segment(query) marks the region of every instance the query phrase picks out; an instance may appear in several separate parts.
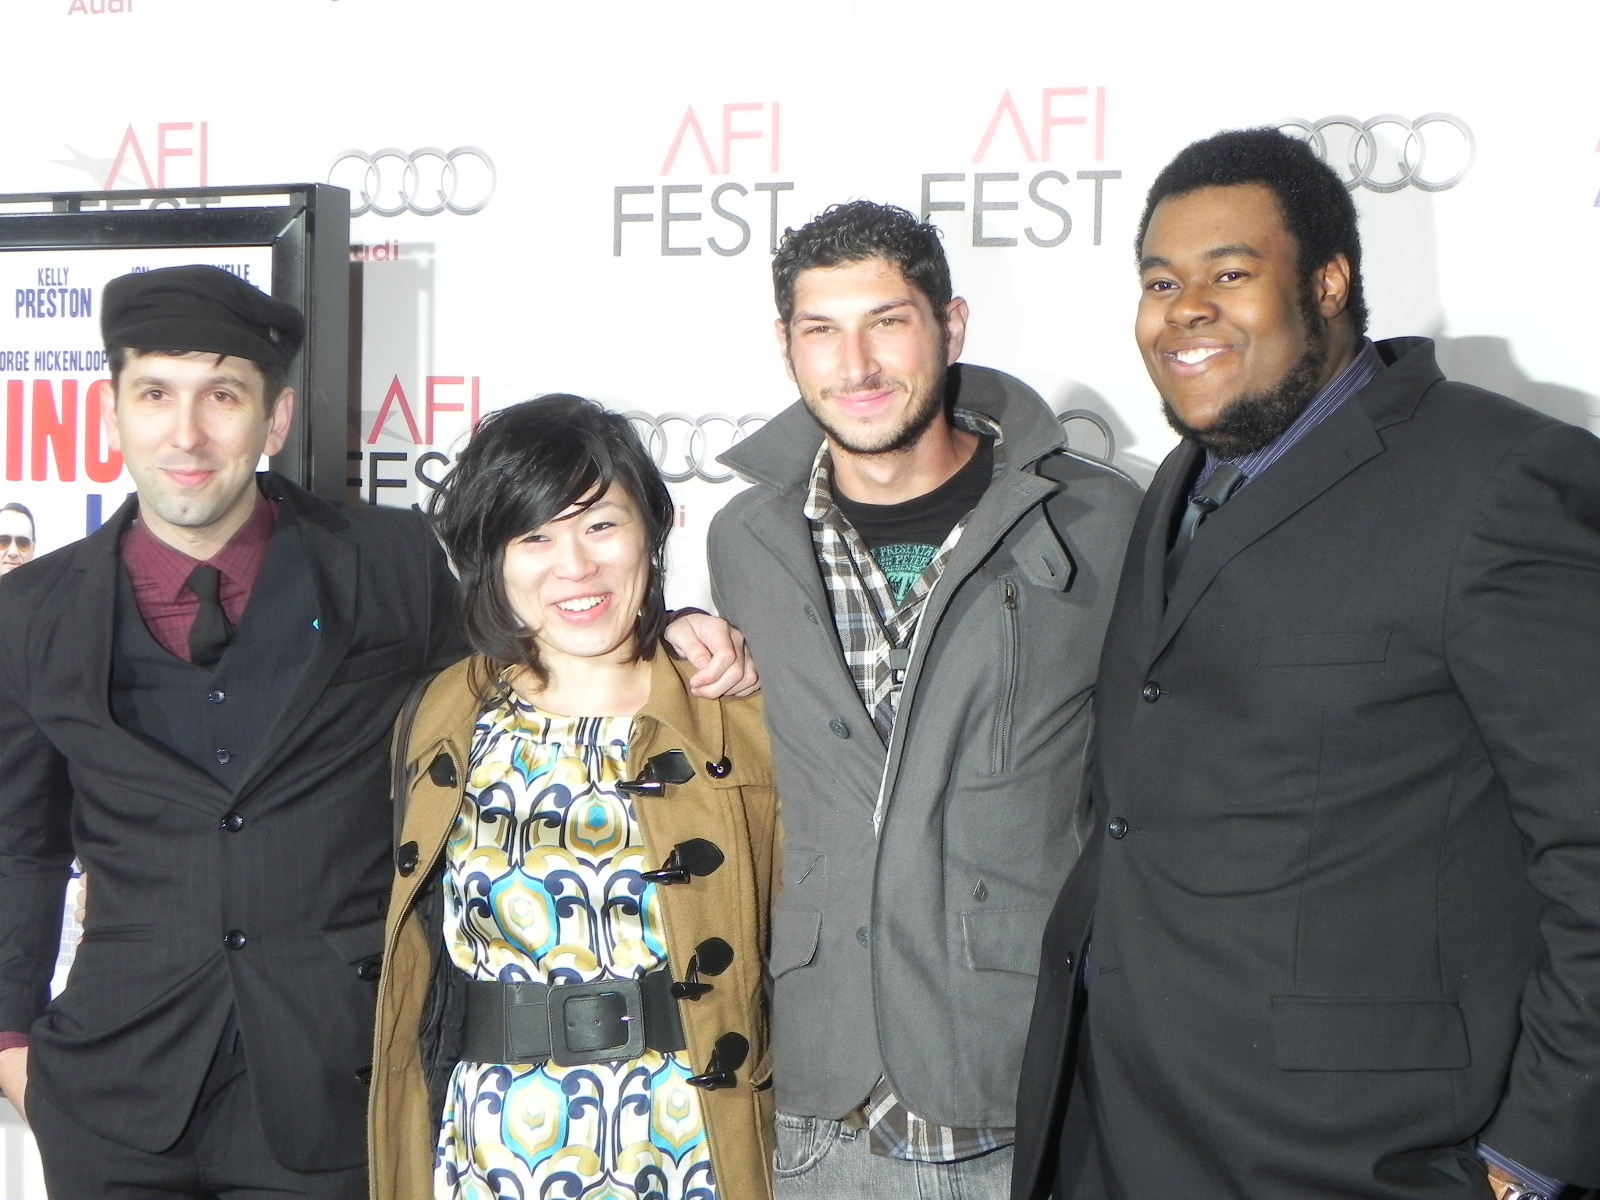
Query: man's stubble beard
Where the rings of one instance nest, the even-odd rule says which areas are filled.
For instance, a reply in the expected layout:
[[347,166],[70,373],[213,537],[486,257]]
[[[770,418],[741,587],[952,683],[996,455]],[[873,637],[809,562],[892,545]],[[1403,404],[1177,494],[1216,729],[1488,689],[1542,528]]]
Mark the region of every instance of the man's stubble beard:
[[[830,393],[825,389],[817,399],[802,393],[802,400],[813,417],[823,429],[829,441],[848,454],[863,457],[873,457],[907,453],[918,443],[945,410],[949,367],[942,368],[929,389],[907,413],[903,424],[886,439],[875,444],[858,441],[850,429],[838,427],[827,418],[823,402]],[[940,361],[947,356],[948,338],[948,334],[941,338]],[[903,381],[888,379],[897,387],[903,387]],[[870,388],[878,377],[862,386]]]
[[1328,351],[1325,325],[1307,289],[1301,296],[1301,315],[1308,341],[1306,350],[1272,389],[1240,396],[1229,403],[1211,427],[1202,431],[1187,424],[1163,396],[1163,411],[1169,426],[1181,436],[1192,440],[1224,460],[1235,460],[1269,445],[1291,426],[1317,394]]

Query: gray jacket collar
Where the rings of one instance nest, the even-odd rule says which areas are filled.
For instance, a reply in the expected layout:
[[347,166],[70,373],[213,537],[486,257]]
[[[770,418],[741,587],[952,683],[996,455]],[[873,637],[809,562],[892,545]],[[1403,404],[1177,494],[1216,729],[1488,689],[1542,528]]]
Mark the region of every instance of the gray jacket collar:
[[[950,368],[947,380],[948,398],[960,406],[984,414],[1000,424],[1004,433],[1008,470],[1022,469],[1065,444],[1064,433],[1039,394],[1011,375],[986,367],[958,363]],[[719,456],[717,460],[751,481],[781,490],[806,485],[823,432],[801,401],[796,401],[757,431]]]

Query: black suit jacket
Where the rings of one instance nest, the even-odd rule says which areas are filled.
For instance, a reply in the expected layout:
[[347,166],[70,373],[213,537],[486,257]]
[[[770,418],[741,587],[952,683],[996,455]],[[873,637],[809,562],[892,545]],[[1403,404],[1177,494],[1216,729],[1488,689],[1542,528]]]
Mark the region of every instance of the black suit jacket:
[[[30,1083],[82,1124],[113,1140],[154,1152],[168,1147],[181,1132],[231,1009],[237,1012],[259,1113],[275,1157],[292,1170],[325,1170],[362,1162],[376,964],[392,867],[387,765],[389,729],[412,680],[461,656],[453,579],[432,533],[416,512],[329,504],[275,476],[264,487],[282,500],[299,529],[316,596],[320,627],[317,646],[235,793],[165,746],[117,726],[109,709],[109,681],[120,532],[137,510],[133,499],[97,533],[8,575],[0,589],[0,1029],[31,1030]],[[68,865],[76,852],[92,882],[87,925],[65,991],[46,1008]],[[229,812],[245,818],[237,832],[220,823]],[[242,949],[224,946],[231,930],[246,935]]]
[[[1047,1195],[1061,1150],[1062,1197],[1487,1197],[1475,1136],[1535,1170],[1589,1186],[1600,1183],[1600,542],[1600,441],[1485,391],[1443,381],[1426,340],[1382,344],[1386,366],[1377,379],[1205,522],[1169,600],[1162,593],[1166,540],[1201,451],[1184,443],[1159,470],[1137,522],[1101,664],[1094,794],[1102,836],[1089,879],[1070,880],[1047,937],[1021,1100],[1015,1197]],[[1087,937],[1086,890],[1096,894],[1085,1015],[1066,959]],[[1088,1047],[1074,1071],[1067,1062],[1075,1032]]]

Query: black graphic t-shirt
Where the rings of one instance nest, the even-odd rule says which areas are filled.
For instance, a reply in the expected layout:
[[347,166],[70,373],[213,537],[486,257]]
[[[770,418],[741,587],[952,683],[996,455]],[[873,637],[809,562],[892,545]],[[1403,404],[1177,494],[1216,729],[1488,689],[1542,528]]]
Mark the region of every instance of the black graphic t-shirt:
[[993,474],[993,441],[987,437],[980,437],[978,446],[966,465],[937,489],[899,504],[881,505],[856,502],[835,490],[834,502],[870,550],[890,585],[896,604],[901,604],[909,590],[927,567],[954,526],[974,508],[986,490]]

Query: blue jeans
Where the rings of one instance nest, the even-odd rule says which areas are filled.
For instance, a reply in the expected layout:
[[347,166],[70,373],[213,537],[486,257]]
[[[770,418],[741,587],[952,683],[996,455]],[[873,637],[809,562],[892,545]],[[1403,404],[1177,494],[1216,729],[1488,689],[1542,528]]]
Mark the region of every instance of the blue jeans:
[[978,1157],[951,1163],[924,1163],[872,1155],[867,1130],[845,1130],[838,1121],[780,1113],[776,1117],[775,1183],[778,1200],[938,1200],[1008,1200],[1013,1154],[1009,1146]]

